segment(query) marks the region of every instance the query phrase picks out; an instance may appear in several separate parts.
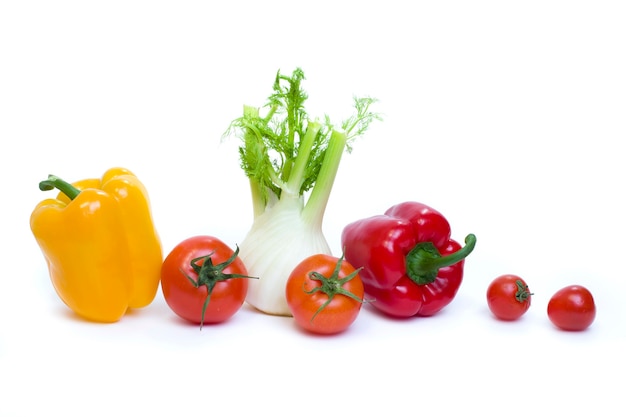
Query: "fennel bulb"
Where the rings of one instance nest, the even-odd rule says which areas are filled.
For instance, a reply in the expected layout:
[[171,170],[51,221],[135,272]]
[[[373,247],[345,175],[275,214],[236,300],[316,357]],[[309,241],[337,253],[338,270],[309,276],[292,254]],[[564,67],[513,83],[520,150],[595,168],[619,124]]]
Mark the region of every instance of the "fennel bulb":
[[299,262],[307,257],[318,253],[331,254],[330,248],[322,232],[321,225],[305,221],[301,215],[303,207],[303,199],[298,196],[279,200],[274,206],[268,209],[254,220],[252,227],[241,244],[239,255],[250,273],[261,278],[250,281],[246,300],[249,304],[266,313],[276,315],[290,315],[285,296],[285,286],[289,275]]
[[260,279],[250,281],[246,302],[261,311],[273,315],[291,316],[285,297],[286,282],[293,269],[307,257],[320,253],[332,255],[322,230],[323,217],[343,152],[351,150],[350,142],[364,133],[371,121],[381,119],[378,115],[369,111],[369,106],[376,101],[371,98],[354,98],[356,114],[343,122],[340,128],[335,128],[326,115],[323,122],[309,119],[303,106],[307,96],[300,86],[305,74],[297,68],[290,77],[278,72],[273,86],[274,92],[268,99],[266,116],[261,116],[258,108],[244,106],[243,116],[233,121],[225,134],[236,133],[242,141],[239,150],[241,165],[250,182],[254,219],[250,230],[241,244],[239,254],[250,275]]

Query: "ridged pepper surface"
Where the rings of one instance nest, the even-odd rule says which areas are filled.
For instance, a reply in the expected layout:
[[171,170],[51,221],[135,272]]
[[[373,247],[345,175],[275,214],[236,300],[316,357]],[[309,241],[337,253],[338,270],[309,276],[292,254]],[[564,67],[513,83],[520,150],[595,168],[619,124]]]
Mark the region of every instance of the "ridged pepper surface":
[[462,282],[465,257],[474,249],[476,238],[472,233],[466,237],[464,247],[452,239],[450,225],[441,213],[426,205],[416,202],[404,202],[391,207],[382,215],[377,215],[353,222],[344,228],[341,239],[347,261],[356,268],[362,268],[360,274],[369,303],[386,314],[397,317],[430,316],[438,312],[453,300]]
[[41,190],[60,189],[57,197],[44,200],[35,207],[30,218],[31,230],[45,258],[53,286],[62,301],[78,315],[90,321],[103,322],[115,322],[121,319],[128,309],[145,307],[153,301],[158,288],[163,257],[160,239],[154,225],[146,188],[132,172],[123,168],[110,168],[100,179],[87,179],[70,184],[52,175],[39,185]]

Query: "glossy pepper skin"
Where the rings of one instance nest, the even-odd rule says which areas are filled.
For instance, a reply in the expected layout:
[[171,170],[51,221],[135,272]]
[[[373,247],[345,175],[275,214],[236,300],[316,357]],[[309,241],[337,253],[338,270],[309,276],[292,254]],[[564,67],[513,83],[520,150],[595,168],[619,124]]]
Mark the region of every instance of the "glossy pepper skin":
[[39,184],[42,191],[57,188],[61,191],[56,198],[47,199],[39,203],[32,212],[30,219],[31,230],[44,255],[52,283],[57,293],[64,303],[78,315],[88,320],[98,322],[115,322],[121,319],[128,309],[145,307],[152,302],[158,289],[163,258],[160,239],[154,226],[147,192],[145,187],[133,173],[123,168],[111,168],[100,179],[87,179],[70,184],[53,175]]
[[345,254],[345,259],[356,268],[363,267],[360,273],[369,303],[386,314],[396,317],[431,316],[438,312],[450,303],[456,295],[463,278],[464,259],[474,248],[476,241],[474,234],[467,235],[465,248],[451,238],[451,229],[449,223],[441,213],[426,205],[416,202],[404,202],[391,207],[382,215],[377,215],[351,223],[344,228],[341,239]]

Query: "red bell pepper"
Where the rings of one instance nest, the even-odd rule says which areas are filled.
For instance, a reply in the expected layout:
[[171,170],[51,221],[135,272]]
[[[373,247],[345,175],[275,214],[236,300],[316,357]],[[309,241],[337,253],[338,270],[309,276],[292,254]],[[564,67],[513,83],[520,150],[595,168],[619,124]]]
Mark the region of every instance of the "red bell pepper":
[[438,312],[453,300],[461,284],[463,276],[464,260],[475,247],[476,237],[471,233],[465,238],[466,247],[451,239],[451,229],[449,223],[442,214],[428,206],[417,202],[404,202],[390,208],[382,215],[377,215],[353,222],[344,228],[341,239],[345,254],[345,260],[356,268],[362,267],[360,274],[367,295],[372,305],[386,314],[397,317],[430,316]]

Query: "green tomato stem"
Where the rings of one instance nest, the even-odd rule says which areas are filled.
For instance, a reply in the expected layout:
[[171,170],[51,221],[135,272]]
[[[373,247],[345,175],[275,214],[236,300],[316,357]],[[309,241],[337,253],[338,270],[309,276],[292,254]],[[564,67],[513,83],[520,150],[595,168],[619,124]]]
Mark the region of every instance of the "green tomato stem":
[[195,258],[190,261],[190,266],[197,275],[197,280],[191,277],[181,270],[181,271],[193,286],[196,288],[203,286],[207,287],[207,296],[203,304],[200,325],[200,329],[202,329],[205,315],[213,289],[218,282],[236,278],[250,278],[254,279],[258,278],[240,274],[227,274],[222,272],[237,259],[239,251],[238,245],[230,258],[220,264],[214,265],[212,259],[213,252],[207,255]]
[[517,302],[523,303],[527,301],[529,297],[533,294],[528,291],[528,286],[523,284],[524,283],[520,280],[516,280],[517,292],[516,290],[515,298]]
[[309,291],[304,290],[305,293],[310,294],[317,292],[324,292],[329,298],[319,307],[310,320],[312,322],[317,315],[327,307],[336,295],[341,294],[361,303],[365,301],[358,297],[353,293],[343,288],[343,285],[356,277],[362,268],[359,268],[343,278],[339,278],[339,274],[344,257],[343,253],[334,267],[333,274],[329,277],[326,277],[315,271],[310,273],[309,279],[319,281],[322,286],[316,287]]

